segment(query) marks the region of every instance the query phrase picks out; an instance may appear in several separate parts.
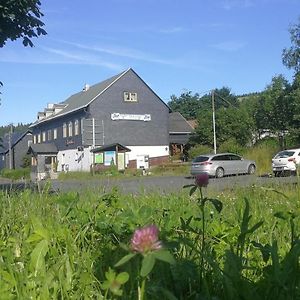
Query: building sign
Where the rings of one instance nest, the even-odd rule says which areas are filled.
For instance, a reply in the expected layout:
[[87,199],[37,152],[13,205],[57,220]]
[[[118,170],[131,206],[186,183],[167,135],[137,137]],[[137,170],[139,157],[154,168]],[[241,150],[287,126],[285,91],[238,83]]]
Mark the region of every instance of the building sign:
[[111,119],[114,120],[126,120],[143,121],[151,121],[151,115],[149,114],[128,114],[112,113],[111,115]]
[[103,153],[96,153],[95,156],[95,163],[98,163],[103,164],[104,160],[103,162]]
[[105,151],[104,156],[104,164],[105,166],[116,165],[116,152],[114,151]]

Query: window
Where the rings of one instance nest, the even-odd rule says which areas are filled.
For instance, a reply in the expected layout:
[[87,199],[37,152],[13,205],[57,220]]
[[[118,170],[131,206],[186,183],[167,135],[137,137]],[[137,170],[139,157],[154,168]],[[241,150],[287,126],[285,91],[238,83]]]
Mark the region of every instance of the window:
[[46,133],[44,130],[42,133],[42,142],[45,142],[46,140]]
[[229,155],[231,161],[232,160],[241,160],[241,157],[236,155]]
[[65,122],[63,125],[63,137],[66,138],[67,136],[67,125]]
[[127,102],[137,102],[137,93],[131,92],[124,92],[124,101]]
[[36,144],[37,142],[37,136],[35,135],[33,135],[33,144]]
[[50,141],[52,140],[52,130],[51,129],[47,131],[47,140]]
[[53,130],[53,139],[57,139],[57,128],[56,128],[54,129]]
[[41,143],[41,133],[39,133],[37,137],[37,142],[40,143]]
[[68,127],[68,136],[71,137],[73,136],[73,123],[71,122],[69,122]]
[[74,133],[75,137],[77,135],[79,135],[79,121],[77,120],[75,120],[74,125]]
[[33,166],[37,166],[37,159],[34,157],[32,157],[31,160],[31,165]]

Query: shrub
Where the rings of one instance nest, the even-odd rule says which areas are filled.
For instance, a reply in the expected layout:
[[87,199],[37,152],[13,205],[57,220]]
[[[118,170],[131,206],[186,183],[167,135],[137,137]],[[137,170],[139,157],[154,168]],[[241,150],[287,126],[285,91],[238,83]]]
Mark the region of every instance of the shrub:
[[13,180],[24,179],[29,179],[30,177],[30,168],[22,168],[20,169],[5,169],[1,170],[0,175],[3,177],[8,178]]
[[240,145],[234,138],[230,138],[219,146],[218,152],[230,152],[242,155],[244,153],[245,149],[245,148]]
[[193,146],[188,152],[189,159],[192,159],[199,155],[203,154],[212,153],[213,151],[210,146],[204,145],[196,144],[198,145]]

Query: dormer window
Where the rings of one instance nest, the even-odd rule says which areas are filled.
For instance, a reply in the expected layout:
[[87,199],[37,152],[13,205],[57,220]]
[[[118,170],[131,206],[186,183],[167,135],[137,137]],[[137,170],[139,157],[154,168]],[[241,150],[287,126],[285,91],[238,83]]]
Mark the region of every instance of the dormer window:
[[124,92],[124,101],[127,102],[137,102],[137,93],[133,92]]

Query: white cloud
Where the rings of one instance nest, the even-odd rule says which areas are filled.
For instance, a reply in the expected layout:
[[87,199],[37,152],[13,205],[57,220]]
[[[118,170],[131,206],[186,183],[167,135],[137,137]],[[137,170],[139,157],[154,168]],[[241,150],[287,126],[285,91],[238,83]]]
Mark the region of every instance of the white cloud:
[[130,48],[115,46],[89,46],[78,43],[75,43],[64,41],[64,43],[74,46],[78,48],[87,50],[88,51],[93,51],[99,53],[103,53],[115,56],[122,57],[130,58],[132,59],[144,61],[151,62],[168,65],[176,65],[178,64],[178,60],[172,60],[156,57],[151,54],[145,52]]

